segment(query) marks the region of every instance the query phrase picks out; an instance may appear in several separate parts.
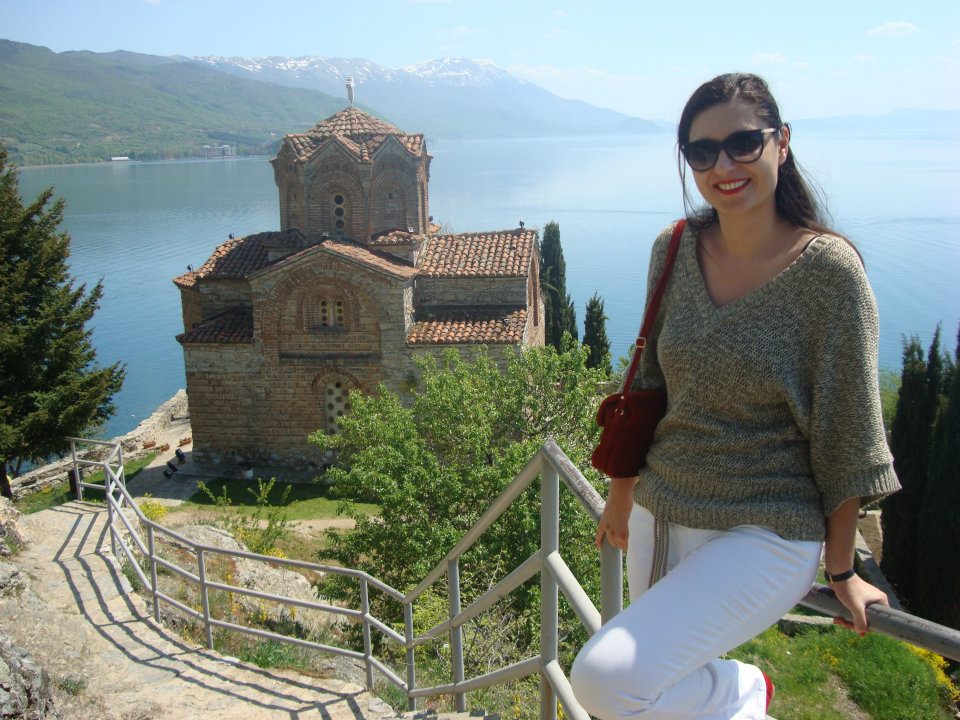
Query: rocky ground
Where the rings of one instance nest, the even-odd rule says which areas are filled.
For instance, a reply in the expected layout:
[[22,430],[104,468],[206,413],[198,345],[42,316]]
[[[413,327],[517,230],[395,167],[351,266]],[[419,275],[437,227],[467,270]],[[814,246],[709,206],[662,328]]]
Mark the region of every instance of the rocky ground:
[[[104,505],[73,502],[22,518],[8,503],[0,507],[0,547],[15,549],[0,561],[0,718],[82,718],[86,720],[118,720],[316,718],[335,720],[379,719],[393,714],[390,707],[355,683],[304,676],[290,671],[266,670],[238,662],[190,642],[153,621],[144,598],[134,594],[111,554]],[[183,447],[186,459],[171,479],[162,475],[168,460],[174,461],[179,439],[190,435],[188,423],[171,426],[158,443],[171,445],[128,485],[135,497],[148,494],[166,504],[177,504],[194,493],[198,479],[226,474],[222,468],[201,468],[191,465],[189,444]],[[330,524],[304,520],[296,530],[307,534],[322,533]],[[196,522],[196,518],[178,512],[177,524]]]
[[[188,642],[153,621],[142,598],[134,594],[110,556],[103,506],[74,502],[22,518],[19,525],[26,543],[10,564],[17,572],[8,573],[6,593],[0,600],[0,628],[33,665],[46,671],[48,682],[27,679],[19,686],[48,686],[57,714],[4,715],[0,701],[0,717],[52,717],[115,720],[209,719],[326,718],[333,720],[379,719],[392,713],[389,707],[357,685],[337,680],[320,680],[285,671],[266,670],[242,664]],[[5,685],[0,671],[0,690]]]

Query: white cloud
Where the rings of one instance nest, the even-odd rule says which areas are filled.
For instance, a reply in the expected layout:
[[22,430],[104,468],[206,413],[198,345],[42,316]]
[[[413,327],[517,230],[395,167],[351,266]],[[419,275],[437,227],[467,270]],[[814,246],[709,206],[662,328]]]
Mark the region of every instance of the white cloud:
[[518,77],[537,84],[554,80],[562,77],[564,73],[559,67],[550,64],[532,65],[521,63],[515,63],[506,68],[510,73]]
[[866,34],[872,36],[888,37],[905,36],[918,32],[919,28],[915,25],[911,23],[903,21],[891,21],[871,29]]
[[460,25],[450,28],[441,28],[434,31],[439,43],[438,49],[445,54],[457,53],[462,51],[461,40],[472,33],[473,29],[465,25]]
[[563,10],[559,9],[553,11],[553,15],[560,18],[564,18],[567,17],[567,13]]
[[876,59],[874,55],[870,54],[858,54],[853,57],[855,62],[864,64],[869,63],[875,62]]
[[800,70],[808,70],[812,68],[812,66],[809,62],[798,61],[791,64],[793,67]]
[[781,53],[773,52],[775,53],[756,53],[750,57],[748,63],[755,65],[767,66],[774,65],[783,65],[788,63],[788,59]]
[[144,4],[146,4],[154,6],[160,6],[161,4],[161,0],[143,0]]

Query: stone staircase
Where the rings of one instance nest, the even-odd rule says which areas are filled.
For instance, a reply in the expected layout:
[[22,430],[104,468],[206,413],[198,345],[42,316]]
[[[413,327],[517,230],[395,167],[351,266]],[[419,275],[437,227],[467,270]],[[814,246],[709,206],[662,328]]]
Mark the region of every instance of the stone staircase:
[[19,525],[28,542],[15,561],[28,579],[28,587],[17,595],[0,596],[0,626],[48,672],[55,687],[69,684],[83,688],[78,693],[55,692],[59,717],[92,720],[264,720],[272,718],[342,720],[501,720],[499,715],[477,710],[461,713],[412,712],[396,715],[388,705],[358,685],[331,679],[317,679],[294,672],[254,667],[188,642],[175,633],[155,623],[144,598],[135,594],[111,557],[104,505],[72,502],[22,518]]
[[104,506],[73,502],[22,518],[19,524],[29,543],[15,559],[28,580],[28,587],[17,596],[0,597],[0,626],[49,673],[54,687],[70,685],[78,692],[54,691],[60,717],[94,720],[250,720],[272,719],[381,720],[394,714],[389,706],[357,685],[331,679],[318,679],[287,671],[267,670],[241,663],[188,642],[176,634],[154,623],[143,598],[133,594],[109,553]]

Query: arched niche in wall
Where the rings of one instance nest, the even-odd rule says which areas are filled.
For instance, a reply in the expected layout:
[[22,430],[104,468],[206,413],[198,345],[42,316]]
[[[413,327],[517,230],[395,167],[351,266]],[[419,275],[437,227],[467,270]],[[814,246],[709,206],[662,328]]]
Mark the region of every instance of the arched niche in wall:
[[360,329],[360,314],[363,309],[357,291],[345,283],[338,281],[318,282],[317,284],[302,289],[297,300],[297,307],[298,328],[307,333],[340,332],[354,332]]
[[394,229],[404,229],[418,224],[411,216],[410,210],[416,207],[416,197],[415,192],[411,192],[411,184],[409,178],[398,170],[390,170],[378,174],[374,181],[371,193],[374,203],[373,232]]
[[329,369],[317,374],[312,383],[313,393],[319,408],[323,431],[330,436],[339,433],[341,418],[348,414],[351,409],[349,392],[360,389],[360,384],[355,376],[341,369]]
[[292,228],[297,228],[304,232],[303,215],[303,195],[302,188],[295,177],[290,177],[283,186],[281,214],[281,229],[286,230]]
[[338,171],[319,175],[311,186],[308,197],[309,237],[316,239],[326,232],[332,235],[357,236],[357,227],[362,227],[364,202],[363,192],[359,180],[346,172]]

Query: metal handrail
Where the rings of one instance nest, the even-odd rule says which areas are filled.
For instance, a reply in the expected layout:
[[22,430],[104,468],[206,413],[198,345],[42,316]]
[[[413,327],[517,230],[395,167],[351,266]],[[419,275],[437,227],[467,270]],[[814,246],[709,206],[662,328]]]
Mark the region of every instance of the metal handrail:
[[[372,615],[369,610],[368,588],[373,588],[398,601],[403,601],[404,594],[363,571],[206,545],[192,540],[146,517],[126,487],[123,465],[112,466],[122,456],[118,442],[105,460],[94,462],[77,457],[76,444],[86,440],[71,437],[71,452],[78,481],[80,464],[99,465],[104,471],[105,485],[77,481],[78,499],[82,500],[83,487],[105,491],[112,551],[115,557],[125,557],[144,586],[150,588],[154,620],[159,623],[161,602],[169,605],[203,623],[208,648],[213,649],[212,628],[217,627],[365,661],[368,690],[373,688],[373,669],[377,671],[407,693],[409,688],[394,672],[371,653],[371,629],[375,629],[389,640],[405,647],[412,647],[412,615],[408,624],[407,636],[402,635]],[[210,617],[209,590],[232,592],[289,605],[341,615],[362,622],[365,641],[365,652],[340,648],[228,622]],[[282,565],[353,578],[360,584],[364,607],[357,609],[339,607],[235,586],[206,578],[205,556],[212,554]],[[198,611],[160,591],[157,578],[158,567],[166,569],[199,586],[202,610]],[[155,537],[158,532],[177,542],[197,557],[197,574],[158,556],[156,550]],[[133,545],[149,563],[151,575],[148,579],[116,523],[117,516],[129,534]],[[147,533],[146,545],[140,538],[123,511],[124,506],[129,507]],[[111,445],[100,441],[91,441],[99,445]],[[408,671],[408,678],[415,675]]]
[[[83,463],[103,466],[112,547],[116,558],[118,545],[143,583],[151,589],[154,619],[159,622],[161,600],[204,623],[208,647],[213,648],[212,626],[364,660],[368,690],[373,688],[373,669],[407,694],[410,710],[416,710],[416,698],[453,694],[458,711],[465,709],[465,693],[540,673],[541,720],[556,720],[558,700],[568,715],[577,720],[590,720],[574,697],[569,681],[558,663],[558,594],[562,591],[589,635],[623,609],[622,553],[605,541],[601,550],[601,610],[597,610],[559,553],[559,493],[561,481],[596,522],[603,511],[603,499],[552,439],[547,441],[463,537],[414,589],[405,594],[363,571],[204,545],[193,541],[145,517],[126,487],[122,462],[116,470],[109,461],[123,458],[118,444],[104,461],[94,462],[78,459],[74,443],[87,441],[70,438],[75,473]],[[464,678],[462,627],[539,572],[541,577],[541,643],[540,654],[473,678]],[[459,559],[536,479],[541,477],[541,548],[465,608],[460,607]],[[345,615],[363,624],[364,652],[334,647],[210,618],[208,590],[235,592],[273,601]],[[204,555],[217,554],[341,575],[358,580],[361,608],[342,608],[229,585],[206,579]],[[866,611],[872,630],[960,661],[960,632],[884,606],[872,605]],[[450,637],[452,683],[416,688],[415,648],[445,635]],[[414,638],[413,603],[443,575],[447,575],[449,618]],[[198,611],[158,591],[157,566],[169,569],[200,585],[203,611]],[[404,635],[371,615],[368,591],[371,586],[404,606]],[[156,555],[155,532],[162,533],[190,549],[197,555],[198,571],[196,575]],[[372,654],[371,629],[406,649],[406,681]],[[850,618],[830,589],[816,583],[799,604],[830,616]],[[118,514],[142,556],[150,561],[150,580],[136,562],[114,521]],[[122,510],[127,504],[147,531],[146,548]],[[82,499],[82,488],[101,486],[78,482],[78,499]]]

